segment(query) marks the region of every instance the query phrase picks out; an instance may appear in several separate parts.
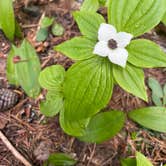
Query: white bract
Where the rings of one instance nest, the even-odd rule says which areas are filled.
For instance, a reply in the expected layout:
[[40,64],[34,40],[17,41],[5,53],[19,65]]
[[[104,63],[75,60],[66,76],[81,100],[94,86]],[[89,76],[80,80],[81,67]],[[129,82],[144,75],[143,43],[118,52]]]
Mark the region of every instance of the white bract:
[[117,32],[114,26],[110,25],[111,24],[102,23],[99,28],[98,33],[98,40],[99,40],[95,46],[93,53],[103,57],[108,57],[111,62],[118,65],[125,68],[127,60],[128,56],[128,52],[125,48],[130,42],[133,36],[132,34],[124,32]]

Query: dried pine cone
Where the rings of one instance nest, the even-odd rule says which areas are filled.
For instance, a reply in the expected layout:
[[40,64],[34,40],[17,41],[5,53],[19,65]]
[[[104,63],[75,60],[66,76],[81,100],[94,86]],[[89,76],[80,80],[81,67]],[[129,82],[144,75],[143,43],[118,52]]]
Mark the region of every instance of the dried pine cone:
[[1,90],[0,88],[0,111],[2,111],[7,110],[11,108],[17,103],[18,99],[19,98],[17,93],[16,93],[11,90],[2,88]]

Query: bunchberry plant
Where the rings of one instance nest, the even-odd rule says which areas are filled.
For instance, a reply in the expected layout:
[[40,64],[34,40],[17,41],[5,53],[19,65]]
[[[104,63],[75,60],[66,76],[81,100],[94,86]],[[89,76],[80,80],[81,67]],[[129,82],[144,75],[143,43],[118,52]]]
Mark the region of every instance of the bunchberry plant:
[[[83,8],[79,11],[73,13],[74,18],[77,23],[82,35],[82,36],[74,38],[59,45],[55,46],[55,50],[59,51],[75,61],[77,62],[69,68],[67,72],[61,71],[61,74],[64,75],[64,79],[60,85],[63,98],[62,106],[60,110],[60,123],[65,132],[71,135],[79,137],[82,140],[89,142],[101,142],[115,135],[123,127],[125,116],[123,112],[116,111],[97,113],[106,106],[111,98],[114,85],[117,84],[128,92],[146,101],[148,100],[144,80],[144,75],[143,68],[166,67],[166,55],[158,45],[148,40],[142,39],[138,39],[139,36],[149,31],[161,21],[165,12],[166,0],[117,0],[108,0],[108,22],[106,22],[102,15],[97,13],[93,10],[86,10]],[[41,81],[45,76],[48,84],[52,81],[51,86],[57,86],[57,79],[50,76],[50,74],[42,74]],[[134,119],[134,116],[139,114],[137,110],[130,114],[130,117],[134,120],[145,126],[150,127],[150,125],[141,121],[140,116]],[[166,111],[159,111],[160,117]],[[161,131],[165,131],[165,127],[163,127]],[[151,120],[156,120],[157,117]],[[55,73],[57,72],[55,68]]]

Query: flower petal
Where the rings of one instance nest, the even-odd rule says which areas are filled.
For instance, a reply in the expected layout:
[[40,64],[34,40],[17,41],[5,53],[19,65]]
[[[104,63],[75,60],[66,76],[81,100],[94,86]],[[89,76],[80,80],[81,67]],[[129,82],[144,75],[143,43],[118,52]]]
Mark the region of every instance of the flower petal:
[[99,28],[98,35],[98,40],[101,41],[106,41],[106,42],[111,39],[113,38],[113,40],[116,36],[116,32],[117,34],[115,27],[109,24],[103,23],[102,23]]
[[108,57],[111,62],[120,66],[124,68],[125,68],[128,56],[128,53],[126,49],[122,48],[118,48],[115,50],[113,50],[110,52]]
[[117,32],[116,40],[118,44],[118,47],[125,48],[130,42],[133,36],[132,34],[124,32],[119,32],[118,34]]
[[96,54],[101,56],[104,57],[108,56],[110,50],[109,50],[107,42],[101,41],[99,41],[95,46],[93,52],[93,54]]

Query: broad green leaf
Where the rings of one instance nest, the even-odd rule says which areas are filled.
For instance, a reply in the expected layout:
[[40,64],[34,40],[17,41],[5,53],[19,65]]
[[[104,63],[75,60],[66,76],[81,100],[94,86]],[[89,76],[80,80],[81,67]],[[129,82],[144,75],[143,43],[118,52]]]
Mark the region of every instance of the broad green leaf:
[[152,90],[152,94],[153,93],[160,98],[164,97],[163,96],[163,91],[161,86],[157,80],[151,77],[148,79],[148,84],[151,90]]
[[129,117],[134,121],[147,128],[161,132],[166,132],[166,108],[164,107],[147,107],[145,108],[137,109],[133,111],[129,112]]
[[62,36],[64,33],[64,29],[62,25],[57,23],[55,23],[52,27],[51,32],[52,30],[53,35],[58,36]]
[[62,85],[64,81],[65,73],[65,72],[64,68],[60,65],[54,65],[49,67],[48,67],[43,70],[40,74],[39,78],[39,82],[42,87],[50,91],[62,91]]
[[86,119],[87,118],[95,114],[96,113],[107,104],[112,95],[113,83],[112,66],[108,59],[97,56],[96,57],[88,59],[88,60],[81,61],[76,63],[67,71],[64,86],[65,108],[65,116],[70,120]]
[[48,29],[46,28],[40,28],[38,32],[37,33],[36,37],[36,41],[41,42],[46,40],[48,36]]
[[42,87],[48,90],[47,96],[46,97],[46,101],[41,103],[40,106],[40,110],[44,115],[49,116],[54,116],[58,113],[63,110],[63,84],[65,75],[65,71],[63,67],[59,65],[55,65],[48,67],[43,70],[40,74],[39,78],[39,82]]
[[127,49],[129,53],[128,61],[134,65],[140,67],[147,68],[162,67],[166,67],[166,54],[158,45],[151,41],[143,39],[140,39],[136,40],[132,40],[130,44],[128,45]]
[[161,20],[165,12],[165,0],[109,0],[108,11],[108,22],[116,27],[118,31],[122,31],[130,33],[134,35],[134,36],[138,36],[146,32],[147,32],[157,25]]
[[136,161],[136,159],[134,158],[127,158],[122,160],[121,161],[121,166],[137,166]]
[[66,154],[62,153],[53,153],[55,154],[51,154],[48,159],[45,163],[46,166],[73,166],[75,165],[77,161],[75,160],[70,156]]
[[60,123],[61,127],[64,131],[66,133],[69,135],[75,136],[78,137],[83,135],[85,131],[85,129],[87,126],[89,122],[89,119],[73,120],[69,120],[68,117],[65,116],[64,111],[63,109],[60,113]]
[[81,7],[81,11],[83,11],[96,12],[98,10],[99,6],[99,0],[84,0],[84,1]]
[[15,68],[15,64],[13,63],[13,59],[15,55],[15,50],[17,49],[13,44],[12,47],[7,57],[7,71],[6,72],[7,78],[10,84],[17,85],[19,84],[17,78],[16,79]]
[[55,46],[55,50],[59,51],[64,54],[70,58],[74,60],[84,60],[94,56],[93,54],[93,50],[96,43],[96,42],[90,40],[84,37],[76,37],[72,39],[61,44],[57,46]]
[[142,154],[140,152],[136,152],[136,158],[137,166],[153,166],[151,162]]
[[50,117],[54,116],[58,113],[63,110],[63,97],[61,93],[55,92],[55,94],[51,94],[54,92],[48,92],[46,99],[46,101],[41,102],[40,105],[40,109],[41,113],[45,115],[46,116]]
[[85,134],[81,137],[79,137],[79,139],[84,141],[87,142],[100,143],[109,139],[116,135],[122,128],[124,124],[125,118],[125,116],[123,112],[117,111],[112,111],[110,112],[103,112],[98,114],[91,118],[91,119],[85,131]]
[[11,40],[15,39],[14,38],[15,30],[15,20],[13,6],[13,1],[11,0],[0,0],[0,21],[1,27],[7,37]]
[[166,13],[165,13],[163,18],[162,21],[166,26]]
[[16,50],[15,55],[19,56],[21,60],[21,61],[15,64],[15,71],[17,80],[23,89],[24,89],[28,96],[34,98],[38,96],[40,92],[40,86],[38,80],[38,79],[40,72],[40,64],[39,59],[33,47],[25,40],[24,40],[21,46],[21,47]]
[[148,100],[148,99],[145,86],[144,79],[144,74],[143,70],[132,65],[128,64],[127,64],[125,68],[120,67],[116,65],[113,66],[113,74],[116,81],[119,85],[121,87],[125,90],[142,99],[146,101]]
[[54,18],[44,17],[41,22],[41,28],[47,28],[53,24]]
[[82,34],[83,35],[92,40],[93,40],[97,41],[98,37],[98,30],[100,26],[101,23],[105,22],[104,18],[99,14],[93,12],[83,11],[76,11],[78,12],[74,12],[74,14],[73,14],[76,21]]

